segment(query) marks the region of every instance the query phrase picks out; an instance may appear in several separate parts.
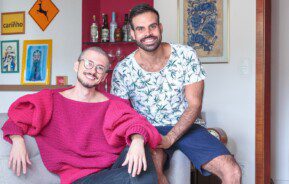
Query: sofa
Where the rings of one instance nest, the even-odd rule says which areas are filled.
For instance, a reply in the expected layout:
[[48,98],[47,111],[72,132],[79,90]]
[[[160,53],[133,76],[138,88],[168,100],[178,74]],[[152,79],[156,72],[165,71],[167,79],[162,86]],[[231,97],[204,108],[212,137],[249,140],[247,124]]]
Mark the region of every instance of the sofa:
[[[41,183],[42,184],[57,184],[61,182],[58,176],[49,172],[45,167],[41,159],[38,148],[36,142],[34,138],[29,136],[24,136],[25,141],[27,148],[32,164],[31,166],[28,166],[27,174],[19,176],[15,175],[12,170],[8,168],[9,152],[10,154],[11,145],[3,139],[3,133],[4,132],[0,131],[0,184],[37,184]],[[171,184],[189,184],[190,180],[191,164],[188,158],[181,152],[178,149],[174,154],[172,158],[170,164],[170,168],[166,172],[168,179]],[[7,119],[7,113],[0,113],[0,126],[1,128]]]

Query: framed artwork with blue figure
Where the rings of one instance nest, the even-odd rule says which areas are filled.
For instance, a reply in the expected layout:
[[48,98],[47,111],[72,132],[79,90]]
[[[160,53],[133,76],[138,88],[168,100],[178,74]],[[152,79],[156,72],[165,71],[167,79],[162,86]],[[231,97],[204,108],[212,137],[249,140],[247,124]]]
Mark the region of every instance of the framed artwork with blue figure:
[[21,74],[21,84],[26,85],[49,85],[50,83],[51,73],[51,69],[52,47],[52,40],[24,40],[23,49],[22,67]]
[[183,41],[183,43],[193,47],[196,50],[201,62],[204,63],[227,63],[229,60],[229,32],[228,28],[229,16],[229,0],[179,0],[179,7],[184,10],[180,11],[180,32],[184,32],[179,37],[180,41]]
[[19,73],[19,41],[17,40],[4,40],[6,41],[1,41],[1,73]]

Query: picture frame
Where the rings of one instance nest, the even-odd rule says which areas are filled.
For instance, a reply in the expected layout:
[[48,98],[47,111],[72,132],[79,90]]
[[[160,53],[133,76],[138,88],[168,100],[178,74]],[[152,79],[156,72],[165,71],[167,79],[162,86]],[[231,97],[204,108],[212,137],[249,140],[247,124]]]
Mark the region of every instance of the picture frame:
[[230,19],[229,10],[229,0],[217,0],[219,1],[211,0],[178,0],[178,23],[179,29],[178,34],[178,39],[180,43],[193,47],[196,51],[201,62],[206,64],[221,63],[229,63],[229,37],[229,17]]
[[0,52],[1,60],[1,73],[19,73],[19,40],[5,40],[1,41],[1,54]]
[[18,12],[9,12],[1,13],[1,35],[21,34],[25,34],[25,11],[20,11]]
[[56,85],[68,85],[68,76],[56,76]]
[[24,85],[50,85],[51,71],[52,47],[52,40],[24,40],[23,47],[22,65],[21,74],[21,84]]

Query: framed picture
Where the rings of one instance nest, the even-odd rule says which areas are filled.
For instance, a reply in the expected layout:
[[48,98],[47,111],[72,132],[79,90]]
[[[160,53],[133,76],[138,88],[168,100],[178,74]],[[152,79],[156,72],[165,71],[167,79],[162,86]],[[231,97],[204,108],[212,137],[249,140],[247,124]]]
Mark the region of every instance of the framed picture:
[[23,49],[22,65],[21,76],[21,84],[26,85],[50,85],[51,69],[52,47],[52,40],[24,40]]
[[1,33],[2,35],[19,34],[24,34],[25,32],[25,12],[23,11],[19,12],[11,12],[1,13]]
[[56,85],[67,85],[68,83],[68,77],[66,76],[56,76]]
[[1,73],[19,73],[19,41],[17,40],[4,40],[6,41],[1,41]]
[[183,43],[193,47],[197,52],[200,59],[202,63],[227,63],[229,60],[229,18],[229,0],[179,0],[178,4],[179,14],[179,41]]

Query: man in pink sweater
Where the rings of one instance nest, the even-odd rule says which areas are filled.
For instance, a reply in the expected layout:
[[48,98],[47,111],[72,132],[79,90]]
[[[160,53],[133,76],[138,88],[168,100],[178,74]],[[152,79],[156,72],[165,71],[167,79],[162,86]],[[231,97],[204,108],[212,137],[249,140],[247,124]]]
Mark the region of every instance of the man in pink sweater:
[[9,166],[19,177],[21,169],[25,175],[27,164],[31,164],[26,148],[23,136],[25,134],[35,137],[44,164],[49,171],[59,175],[62,183],[111,183],[134,183],[139,184],[144,183],[157,183],[157,178],[155,170],[147,144],[153,149],[161,142],[161,137],[155,128],[143,117],[136,112],[123,100],[117,97],[104,92],[99,92],[94,88],[106,78],[109,65],[109,61],[106,53],[99,48],[93,47],[83,51],[74,65],[74,69],[77,74],[77,80],[75,86],[69,89],[55,90],[43,90],[35,94],[25,95],[14,102],[9,109],[8,114],[9,118],[2,128],[4,139],[13,144],[12,145],[9,162]]

